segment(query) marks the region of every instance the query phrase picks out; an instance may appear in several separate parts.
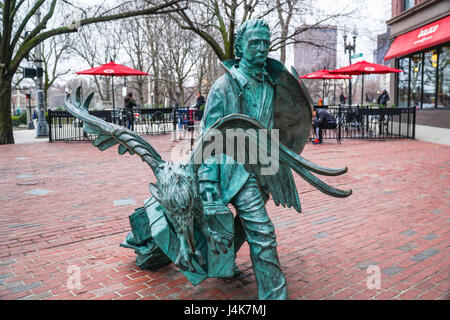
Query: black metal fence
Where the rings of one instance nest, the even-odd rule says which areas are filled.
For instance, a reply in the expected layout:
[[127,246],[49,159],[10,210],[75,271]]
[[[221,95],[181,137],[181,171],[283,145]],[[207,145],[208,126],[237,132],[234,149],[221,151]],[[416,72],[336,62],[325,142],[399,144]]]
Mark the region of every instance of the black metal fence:
[[[335,107],[330,106],[325,109],[337,119],[337,125],[335,129],[326,129],[323,133],[323,139],[335,139],[339,142],[343,139],[380,139],[415,138],[415,108],[385,108]],[[203,115],[203,110],[191,110],[187,108],[167,108],[165,109],[134,109],[134,122],[130,122],[124,112],[116,110],[115,123],[128,127],[139,134],[148,135],[172,133],[175,129],[184,133],[198,129],[198,124]],[[49,141],[75,141],[92,140],[96,137],[84,132],[81,122],[66,111],[55,111],[49,110],[48,114],[49,128]],[[90,111],[91,114],[112,123],[113,116],[111,111]],[[316,139],[312,129],[310,139]]]
[[[339,142],[343,139],[391,139],[406,138],[415,139],[415,126],[416,108],[371,108],[349,107],[333,107],[324,108],[328,112],[333,115],[337,123],[336,129],[325,129],[323,132],[323,139],[335,139]],[[316,139],[312,129],[310,139]]]
[[[116,111],[114,122],[120,125],[125,126],[139,134],[147,135],[162,134],[172,133],[175,127],[176,130],[194,130],[195,125],[200,121],[203,115],[203,110],[190,110],[187,108],[176,108],[176,113],[174,108],[167,108],[163,109],[135,109],[133,118],[129,117],[121,110]],[[66,111],[56,111],[48,110],[49,134],[49,141],[88,141],[92,140],[96,137],[83,131],[81,122]],[[113,111],[89,111],[89,113],[111,123],[113,119]]]

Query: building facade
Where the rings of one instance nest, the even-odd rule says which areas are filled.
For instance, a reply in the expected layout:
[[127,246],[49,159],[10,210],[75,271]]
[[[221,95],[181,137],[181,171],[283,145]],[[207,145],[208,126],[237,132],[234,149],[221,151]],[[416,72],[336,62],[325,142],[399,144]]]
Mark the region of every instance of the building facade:
[[[304,25],[297,28],[297,32],[304,30],[296,35],[296,42],[294,46],[294,66],[298,73],[302,75],[324,69],[331,70],[336,69],[337,59],[337,27],[332,25],[326,25],[314,26]],[[309,80],[304,82],[308,89],[313,100],[316,104],[322,97],[325,104],[334,102],[331,88],[333,84],[329,81],[313,80]]]
[[395,104],[402,107],[409,106],[426,109],[431,108],[450,108],[450,0],[392,0],[392,18],[386,22],[390,28],[389,38],[392,42],[384,60],[389,61],[404,72],[391,76],[391,90],[394,94]]
[[384,33],[377,35],[377,46],[375,50],[373,52],[373,61],[374,63],[388,66],[388,61],[384,60],[384,58],[390,47],[390,43],[391,43],[389,39],[390,37],[390,29],[388,25],[387,31]]
[[305,25],[298,28],[297,30],[305,29],[307,31],[300,32],[296,37],[296,43],[294,46],[294,66],[300,75],[317,71],[324,69],[332,70],[336,69],[337,31],[336,26],[327,25],[313,26],[310,26]]

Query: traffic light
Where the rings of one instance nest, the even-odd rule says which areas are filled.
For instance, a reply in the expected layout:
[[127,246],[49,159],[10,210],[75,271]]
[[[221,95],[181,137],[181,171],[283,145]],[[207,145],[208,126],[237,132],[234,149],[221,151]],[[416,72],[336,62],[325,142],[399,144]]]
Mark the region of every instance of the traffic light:
[[24,67],[23,70],[24,78],[36,78],[34,77],[42,78],[43,76],[43,69],[42,67],[32,68],[28,68]]
[[30,99],[30,95],[28,92],[26,95],[26,99],[29,100]]

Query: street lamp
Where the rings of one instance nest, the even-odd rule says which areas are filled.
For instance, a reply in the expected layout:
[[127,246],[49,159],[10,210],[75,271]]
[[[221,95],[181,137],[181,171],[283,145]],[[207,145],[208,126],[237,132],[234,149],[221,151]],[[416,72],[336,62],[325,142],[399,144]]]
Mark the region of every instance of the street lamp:
[[[351,61],[352,51],[354,55],[355,54],[356,42],[357,34],[356,27],[353,32],[353,37],[352,35],[353,40],[353,44],[352,45],[350,40],[347,44],[347,36],[345,28],[343,37],[344,39],[344,44],[345,52],[346,54],[348,50],[349,60],[349,65],[353,64],[352,63]],[[352,103],[352,82],[350,78],[349,80],[349,104],[351,107]]]
[[[35,47],[36,59],[38,60],[35,60],[36,74],[37,108],[38,118],[36,130],[36,137],[40,138],[41,137],[48,137],[49,133],[48,125],[45,119],[45,112],[44,108],[45,100],[44,102],[43,79],[43,72],[42,63],[43,63],[41,55],[42,51],[41,46],[41,42]],[[36,25],[39,25],[41,21],[41,14],[38,8],[36,15]]]

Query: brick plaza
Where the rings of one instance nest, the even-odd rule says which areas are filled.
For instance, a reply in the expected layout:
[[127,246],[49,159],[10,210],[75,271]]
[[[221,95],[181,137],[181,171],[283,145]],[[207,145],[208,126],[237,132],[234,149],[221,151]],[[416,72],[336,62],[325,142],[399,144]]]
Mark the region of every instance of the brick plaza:
[[[269,200],[267,208],[276,229],[280,261],[287,278],[289,299],[449,299],[450,249],[450,146],[412,140],[380,141],[345,140],[341,145],[331,141],[319,146],[307,145],[302,156],[318,164],[330,167],[348,166],[349,172],[343,176],[322,178],[340,189],[353,189],[353,195],[344,199],[332,198],[318,191],[294,174],[303,210],[300,214],[292,209],[277,207]],[[137,156],[118,155],[116,146],[102,153],[89,143],[31,143],[0,146],[0,295],[2,299],[257,299],[256,284],[246,243],[237,255],[237,265],[243,273],[234,280],[208,279],[194,287],[172,264],[155,271],[140,270],[136,265],[134,250],[118,247],[130,230],[128,216],[149,197],[148,183],[155,181],[153,173]],[[171,142],[170,135],[144,137],[168,160],[172,150],[180,142]],[[69,289],[67,285],[74,267],[80,271],[81,289]],[[376,274],[379,269],[380,289],[368,286],[368,279]]]

